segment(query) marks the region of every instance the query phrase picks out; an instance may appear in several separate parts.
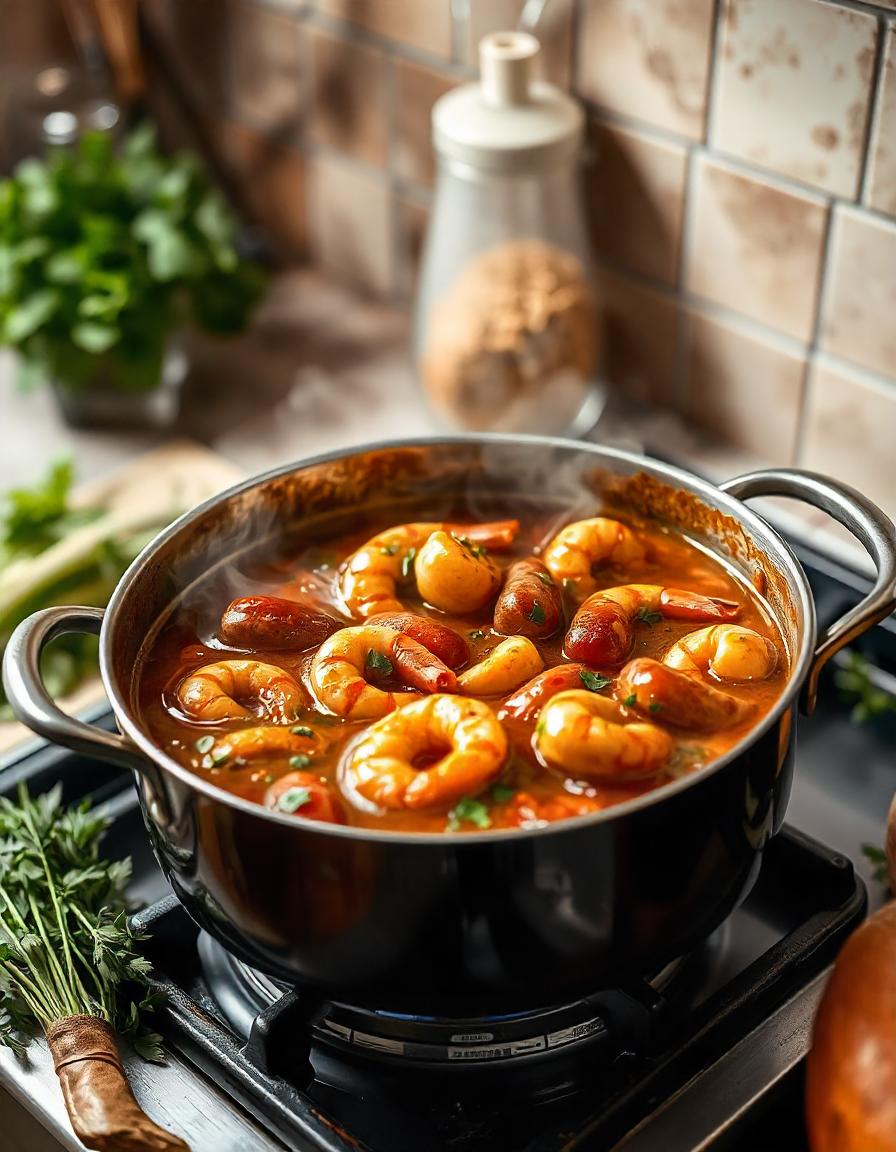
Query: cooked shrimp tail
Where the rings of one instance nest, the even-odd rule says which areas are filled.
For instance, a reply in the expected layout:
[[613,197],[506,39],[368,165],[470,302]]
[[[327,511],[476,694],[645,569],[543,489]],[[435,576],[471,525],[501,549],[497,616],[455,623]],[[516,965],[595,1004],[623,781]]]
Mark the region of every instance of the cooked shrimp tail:
[[438,694],[410,703],[373,724],[343,763],[341,781],[346,795],[385,809],[445,807],[465,795],[477,793],[499,775],[507,754],[507,738],[499,722],[485,703],[457,696]]
[[573,690],[557,695],[544,706],[533,740],[537,750],[547,764],[571,774],[608,783],[620,783],[656,775],[667,762],[673,747],[672,737],[654,724],[639,722],[629,723],[621,707],[611,699],[583,690]]
[[343,629],[327,639],[312,659],[310,671],[311,684],[319,702],[336,715],[356,720],[379,718],[415,697],[416,693],[393,692],[368,682],[367,675],[386,680],[393,676],[401,682],[425,692],[433,692],[436,684],[456,684],[454,673],[423,646],[407,636],[387,628],[364,625]]
[[266,715],[273,720],[283,722],[295,717],[305,701],[304,691],[296,680],[282,668],[256,660],[223,660],[194,669],[178,686],[176,694],[181,708],[191,717],[201,720],[243,719],[256,715]]
[[598,584],[594,574],[596,570],[611,565],[639,564],[646,559],[646,547],[635,532],[617,520],[600,517],[570,523],[558,533],[545,550],[544,561],[555,580],[579,601],[597,590]]
[[378,627],[385,627],[405,634],[418,642],[450,668],[455,670],[467,662],[470,654],[466,640],[451,628],[422,616],[408,612],[370,616],[369,622]]

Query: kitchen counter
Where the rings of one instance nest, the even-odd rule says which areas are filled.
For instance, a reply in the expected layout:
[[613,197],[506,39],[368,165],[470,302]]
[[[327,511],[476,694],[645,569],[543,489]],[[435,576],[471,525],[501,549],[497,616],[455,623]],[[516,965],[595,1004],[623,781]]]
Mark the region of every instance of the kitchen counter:
[[[189,347],[192,367],[176,432],[210,446],[249,474],[318,453],[382,439],[437,434],[440,428],[424,402],[407,354],[407,316],[394,308],[366,301],[311,270],[279,274],[249,333],[235,340],[213,342],[195,337]],[[79,480],[102,474],[165,440],[172,433],[75,431],[64,423],[49,389],[21,390],[12,354],[0,352],[0,490],[37,481],[51,461],[66,454],[74,457]],[[602,417],[589,438],[616,446],[653,453],[717,480],[769,463],[710,440],[672,413],[653,410],[611,393]],[[864,552],[822,513],[777,500],[763,505],[781,526],[822,551],[866,572],[869,566]]]

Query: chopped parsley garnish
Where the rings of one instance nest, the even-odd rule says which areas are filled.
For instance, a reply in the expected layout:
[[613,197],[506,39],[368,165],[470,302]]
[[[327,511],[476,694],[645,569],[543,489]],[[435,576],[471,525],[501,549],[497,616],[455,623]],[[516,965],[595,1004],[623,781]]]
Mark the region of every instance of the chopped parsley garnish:
[[535,576],[545,584],[551,586],[555,585],[552,577],[549,572],[536,571]]
[[663,704],[658,701],[653,701],[648,705],[650,713],[659,713],[663,708]]
[[288,789],[278,797],[276,805],[277,809],[288,814],[292,814],[302,807],[308,804],[311,800],[311,793],[309,787],[295,787]]
[[531,612],[527,615],[531,621],[537,625],[540,625],[544,623],[546,618],[544,610],[540,604],[535,600]]
[[413,563],[417,551],[415,547],[411,547],[403,558],[401,566],[401,575],[403,579],[408,579],[410,575]]
[[389,545],[380,547],[379,552],[386,556],[395,556],[399,550],[399,544],[391,544]]
[[311,758],[305,754],[297,754],[289,758],[289,767],[296,769],[303,769],[308,767],[311,763]]
[[266,773],[263,778],[263,782],[269,785],[273,783],[274,779],[274,775],[271,773]]
[[198,752],[202,754],[210,752],[215,742],[215,737],[209,734],[199,737],[195,742],[195,747]]
[[633,706],[637,704],[637,697],[635,693],[632,693],[623,700],[623,704],[627,706]]
[[607,687],[612,683],[611,679],[598,673],[584,669],[580,671],[580,678],[584,687],[589,691],[596,692],[600,691]]
[[371,648],[368,652],[366,660],[366,666],[373,672],[382,677],[387,677],[391,675],[393,671],[393,666],[391,660]]
[[452,532],[451,537],[460,544],[476,558],[485,557],[489,554],[486,547],[482,545],[474,544],[468,537],[459,535]]
[[486,805],[482,802],[473,798],[466,797],[461,799],[449,814],[448,825],[449,830],[455,831],[459,829],[462,823],[470,823],[481,829],[486,829],[490,827],[492,822]]
[[231,747],[228,745],[223,745],[212,750],[211,755],[211,760],[214,765],[220,765],[227,761],[231,753]]
[[469,632],[469,638],[473,640],[477,640],[485,638],[487,634],[484,630],[480,629],[475,629]]
[[315,733],[313,729],[305,725],[297,725],[290,728],[291,733],[297,735],[309,738],[315,737]]
[[637,620],[650,626],[652,626],[662,620],[662,614],[644,607],[640,607],[635,615]]
[[500,784],[495,784],[490,792],[495,803],[501,804],[509,802],[516,794],[516,789],[506,785]]

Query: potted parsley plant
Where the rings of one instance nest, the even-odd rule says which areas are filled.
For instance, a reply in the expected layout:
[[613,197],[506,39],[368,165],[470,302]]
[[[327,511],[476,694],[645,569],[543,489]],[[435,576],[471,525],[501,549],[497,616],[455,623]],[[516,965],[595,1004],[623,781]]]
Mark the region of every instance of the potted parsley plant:
[[185,361],[178,337],[191,325],[222,336],[243,329],[264,285],[260,268],[241,259],[234,246],[235,223],[220,193],[211,187],[198,160],[187,153],[165,158],[157,151],[153,127],[144,124],[117,149],[108,133],[88,133],[74,146],[21,162],[11,179],[0,182],[0,342],[18,350],[26,379],[44,379],[53,385],[67,420],[73,423],[164,423],[174,419]]

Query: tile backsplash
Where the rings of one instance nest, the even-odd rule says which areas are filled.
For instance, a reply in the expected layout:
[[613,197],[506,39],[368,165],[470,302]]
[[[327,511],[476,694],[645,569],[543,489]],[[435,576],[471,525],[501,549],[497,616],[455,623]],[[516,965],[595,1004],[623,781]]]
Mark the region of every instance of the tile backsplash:
[[[674,407],[719,438],[771,461],[827,469],[896,510],[896,0],[546,0],[536,31],[543,43],[541,75],[572,90],[586,105],[592,158],[584,175],[604,314],[603,372],[612,383],[645,401]],[[506,0],[144,0],[142,12],[154,75],[152,102],[166,138],[181,143],[190,120],[229,168],[244,208],[271,234],[285,259],[310,257],[362,290],[386,298],[409,299],[434,179],[429,124],[431,105],[445,90],[474,76],[477,39],[487,32],[512,25],[538,4]]]

